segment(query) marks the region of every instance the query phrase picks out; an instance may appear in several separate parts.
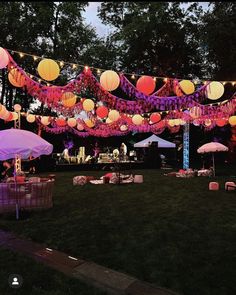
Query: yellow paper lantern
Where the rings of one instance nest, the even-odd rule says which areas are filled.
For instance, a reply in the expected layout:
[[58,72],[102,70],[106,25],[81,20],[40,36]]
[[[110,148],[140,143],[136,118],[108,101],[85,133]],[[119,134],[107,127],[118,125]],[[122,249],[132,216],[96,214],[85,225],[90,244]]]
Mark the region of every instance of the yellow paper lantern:
[[224,87],[222,83],[215,81],[211,82],[207,85],[205,92],[208,99],[215,100],[219,99],[224,93]]
[[21,105],[19,104],[15,104],[14,107],[13,107],[16,112],[20,112],[21,110]]
[[50,124],[49,117],[47,116],[43,116],[41,119],[41,123],[44,125],[49,125]]
[[120,78],[119,75],[115,72],[111,70],[106,70],[108,71],[103,72],[101,76],[100,77],[100,83],[103,88],[108,91],[112,91],[119,87],[120,82]]
[[89,119],[85,119],[87,120],[84,120],[85,124],[90,128],[94,127],[94,125],[95,125],[93,121]]
[[236,124],[236,116],[232,116],[228,118],[230,119],[228,120],[230,125],[233,126],[235,126]]
[[67,121],[68,126],[73,128],[74,127],[77,125],[77,122],[75,118],[69,118]]
[[133,116],[132,119],[133,124],[137,125],[141,125],[143,121],[143,117],[141,115],[137,114]]
[[11,84],[16,87],[22,87],[24,86],[26,82],[26,78],[24,76],[19,70],[15,68],[15,69],[10,70],[10,72],[8,74],[8,78]]
[[18,118],[18,113],[16,112],[12,112],[13,116],[13,120],[17,120]]
[[190,109],[190,113],[189,113],[192,118],[195,119],[200,117],[202,113],[201,108],[197,106],[195,106]]
[[113,122],[117,121],[120,117],[120,116],[119,112],[115,110],[111,110],[108,115],[108,118]]
[[61,98],[63,106],[66,107],[71,107],[75,105],[77,100],[77,96],[74,93],[70,92],[66,92],[64,93],[63,93]]
[[26,118],[26,120],[30,123],[36,122],[35,121],[35,115],[31,114],[28,114]]
[[169,121],[168,119],[168,123],[170,127],[174,127],[175,125],[175,120],[174,119],[170,119]]
[[54,60],[50,59],[44,59],[39,62],[38,67],[37,69],[39,74],[42,79],[49,81],[55,80],[58,77],[60,73],[60,69],[58,65]]
[[194,93],[195,89],[195,87],[194,83],[188,80],[183,80],[179,82],[179,84],[183,92],[188,95]]
[[93,101],[94,100],[89,99],[85,99],[83,102],[83,109],[88,112],[93,110],[95,105]]

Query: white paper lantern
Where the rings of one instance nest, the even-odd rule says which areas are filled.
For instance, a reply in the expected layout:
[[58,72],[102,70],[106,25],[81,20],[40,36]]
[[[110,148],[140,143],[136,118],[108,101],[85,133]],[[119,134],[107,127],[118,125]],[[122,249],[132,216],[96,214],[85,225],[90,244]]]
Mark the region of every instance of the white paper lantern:
[[108,71],[103,72],[100,77],[100,83],[103,88],[108,91],[112,91],[116,89],[119,85],[120,84],[120,80],[119,75],[115,72],[111,70],[106,70]]
[[106,119],[106,123],[109,124],[113,122],[113,121],[110,120],[109,117]]
[[205,92],[208,99],[215,100],[219,99],[224,93],[224,85],[222,83],[215,81],[211,82],[206,86],[206,88]]
[[5,49],[1,47],[0,48],[0,69],[1,69],[5,68],[8,64],[9,62],[9,58],[7,53]]
[[117,121],[120,117],[120,116],[119,112],[115,110],[111,110],[108,115],[108,118],[113,122]]
[[137,125],[141,125],[143,121],[143,117],[141,115],[137,114],[133,116],[132,119],[133,124]]
[[35,115],[31,114],[28,114],[26,118],[26,120],[30,123],[36,122],[35,121]]

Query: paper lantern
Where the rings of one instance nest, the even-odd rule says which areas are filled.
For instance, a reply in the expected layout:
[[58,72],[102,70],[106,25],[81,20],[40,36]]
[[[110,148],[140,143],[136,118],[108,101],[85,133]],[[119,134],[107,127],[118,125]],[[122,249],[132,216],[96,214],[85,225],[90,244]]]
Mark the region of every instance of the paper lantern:
[[88,112],[93,110],[95,105],[94,104],[93,100],[89,99],[85,99],[83,102],[83,109],[87,112]]
[[194,120],[193,121],[193,125],[198,126],[200,125],[200,121],[196,119]]
[[106,119],[106,123],[109,124],[113,122],[113,121],[109,119],[109,117]]
[[217,126],[220,127],[222,127],[226,125],[227,123],[227,119],[220,119],[222,118],[218,119],[215,121]]
[[31,114],[28,114],[26,118],[26,120],[30,123],[36,122],[35,121],[35,115]]
[[16,112],[20,112],[21,110],[21,105],[19,104],[15,104],[14,107],[13,107]]
[[141,115],[137,114],[133,116],[132,119],[133,124],[137,125],[141,125],[143,121],[143,117]]
[[194,93],[195,89],[195,87],[194,83],[188,80],[183,80],[179,82],[179,84],[183,92],[188,95]]
[[61,98],[63,106],[66,107],[71,107],[75,105],[77,100],[77,96],[74,93],[70,92],[66,92],[64,93],[63,93]]
[[56,121],[57,126],[61,127],[65,127],[67,124],[65,119],[63,118],[57,118]]
[[180,121],[179,125],[180,124],[181,125],[185,125],[186,123],[186,121],[182,119],[179,119]]
[[158,113],[152,113],[150,117],[150,123],[156,123],[160,121],[161,119],[161,115]]
[[103,88],[108,91],[112,91],[118,88],[118,87],[120,83],[120,79],[119,75],[115,72],[111,70],[106,70],[108,71],[103,72],[100,77],[100,83]]
[[211,126],[212,122],[211,119],[205,119],[204,123],[206,127],[207,127]]
[[67,121],[68,126],[73,128],[74,127],[77,125],[77,122],[75,118],[69,118]]
[[10,113],[7,109],[1,116],[1,119],[6,120],[7,120],[8,116],[9,118]]
[[3,116],[4,116],[7,111],[5,107],[6,106],[1,105],[0,116],[1,119],[2,117]]
[[96,110],[96,113],[98,117],[102,119],[106,117],[107,117],[108,113],[108,111],[107,107],[103,106],[99,106]]
[[9,121],[13,120],[13,113],[11,112],[9,112],[8,116],[5,120],[5,121]]
[[236,124],[236,116],[232,116],[228,118],[230,119],[228,120],[230,125],[233,126],[235,126]]
[[168,124],[170,127],[174,127],[175,125],[175,120],[174,119],[170,119],[169,121],[168,119]]
[[95,123],[91,120],[89,119],[85,119],[84,121],[87,126],[87,127],[91,128],[94,127]]
[[8,78],[11,84],[16,87],[23,87],[26,83],[26,79],[22,73],[17,69],[16,68],[11,70],[10,71],[8,74]]
[[156,84],[153,78],[149,76],[143,76],[139,78],[136,85],[137,89],[147,95],[151,94],[155,89],[156,85]]
[[50,59],[44,59],[39,62],[38,67],[37,69],[39,74],[42,79],[49,81],[55,80],[58,77],[60,73],[60,69],[58,65],[54,60]]
[[119,112],[115,110],[111,110],[108,115],[108,118],[113,122],[117,121],[120,117],[120,116]]
[[126,125],[121,125],[120,128],[121,131],[127,131],[128,130],[128,126]]
[[44,125],[49,125],[50,124],[49,117],[47,116],[43,116],[41,119],[41,123]]
[[8,64],[9,62],[9,58],[7,53],[5,49],[1,47],[0,48],[0,69],[1,69],[5,68]]
[[195,106],[191,108],[190,111],[190,116],[194,119],[199,118],[201,116],[202,112],[200,107],[196,106]]
[[219,99],[224,93],[224,87],[222,83],[215,81],[211,82],[206,86],[206,88],[205,92],[208,99],[215,100]]
[[12,112],[13,116],[13,120],[17,120],[18,118],[18,113],[16,112]]
[[77,124],[77,129],[80,131],[84,130],[84,126],[80,123]]
[[158,128],[160,128],[160,129],[165,127],[166,125],[165,120],[163,120],[158,123]]

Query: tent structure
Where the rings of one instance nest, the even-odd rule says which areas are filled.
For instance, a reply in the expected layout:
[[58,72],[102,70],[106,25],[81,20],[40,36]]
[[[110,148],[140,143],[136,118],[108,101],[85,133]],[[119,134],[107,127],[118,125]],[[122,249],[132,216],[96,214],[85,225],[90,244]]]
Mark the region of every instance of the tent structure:
[[175,148],[176,146],[176,144],[165,140],[159,137],[154,134],[149,137],[141,141],[134,144],[135,149],[136,148],[141,147],[148,147],[150,142],[158,142],[158,147],[161,148]]

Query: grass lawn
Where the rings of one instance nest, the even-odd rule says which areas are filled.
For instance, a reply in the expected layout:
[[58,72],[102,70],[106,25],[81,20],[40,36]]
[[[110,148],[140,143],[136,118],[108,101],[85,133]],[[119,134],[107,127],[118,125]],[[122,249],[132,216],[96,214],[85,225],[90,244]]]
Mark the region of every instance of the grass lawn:
[[[236,180],[229,176],[221,176],[213,178],[199,177],[187,179],[163,176],[164,170],[143,170],[134,172],[144,174],[144,184],[114,185],[110,184],[98,185],[72,186],[72,178],[76,175],[88,175],[101,176],[105,172],[56,172],[56,183],[54,193],[54,207],[50,210],[30,213],[28,217],[17,222],[14,218],[14,214],[0,217],[0,228],[13,231],[23,236],[38,242],[44,242],[49,247],[63,251],[73,256],[77,256],[129,274],[138,278],[155,284],[159,286],[169,288],[185,295],[236,295],[235,277],[236,263],[235,255],[236,251],[236,191],[224,192],[223,185],[226,180]],[[220,182],[221,188],[218,192],[208,191],[208,183],[215,179]],[[42,272],[48,273],[48,279],[57,282],[54,272],[42,266]],[[22,258],[16,256],[17,264],[21,264],[24,270],[30,263],[25,259],[18,263]],[[9,270],[14,263],[3,255],[4,262]],[[69,284],[70,280],[65,278],[62,284]],[[34,268],[31,269],[29,274],[34,276]],[[63,294],[61,293],[48,293],[35,293],[36,294]],[[87,294],[78,291],[76,294]]]

